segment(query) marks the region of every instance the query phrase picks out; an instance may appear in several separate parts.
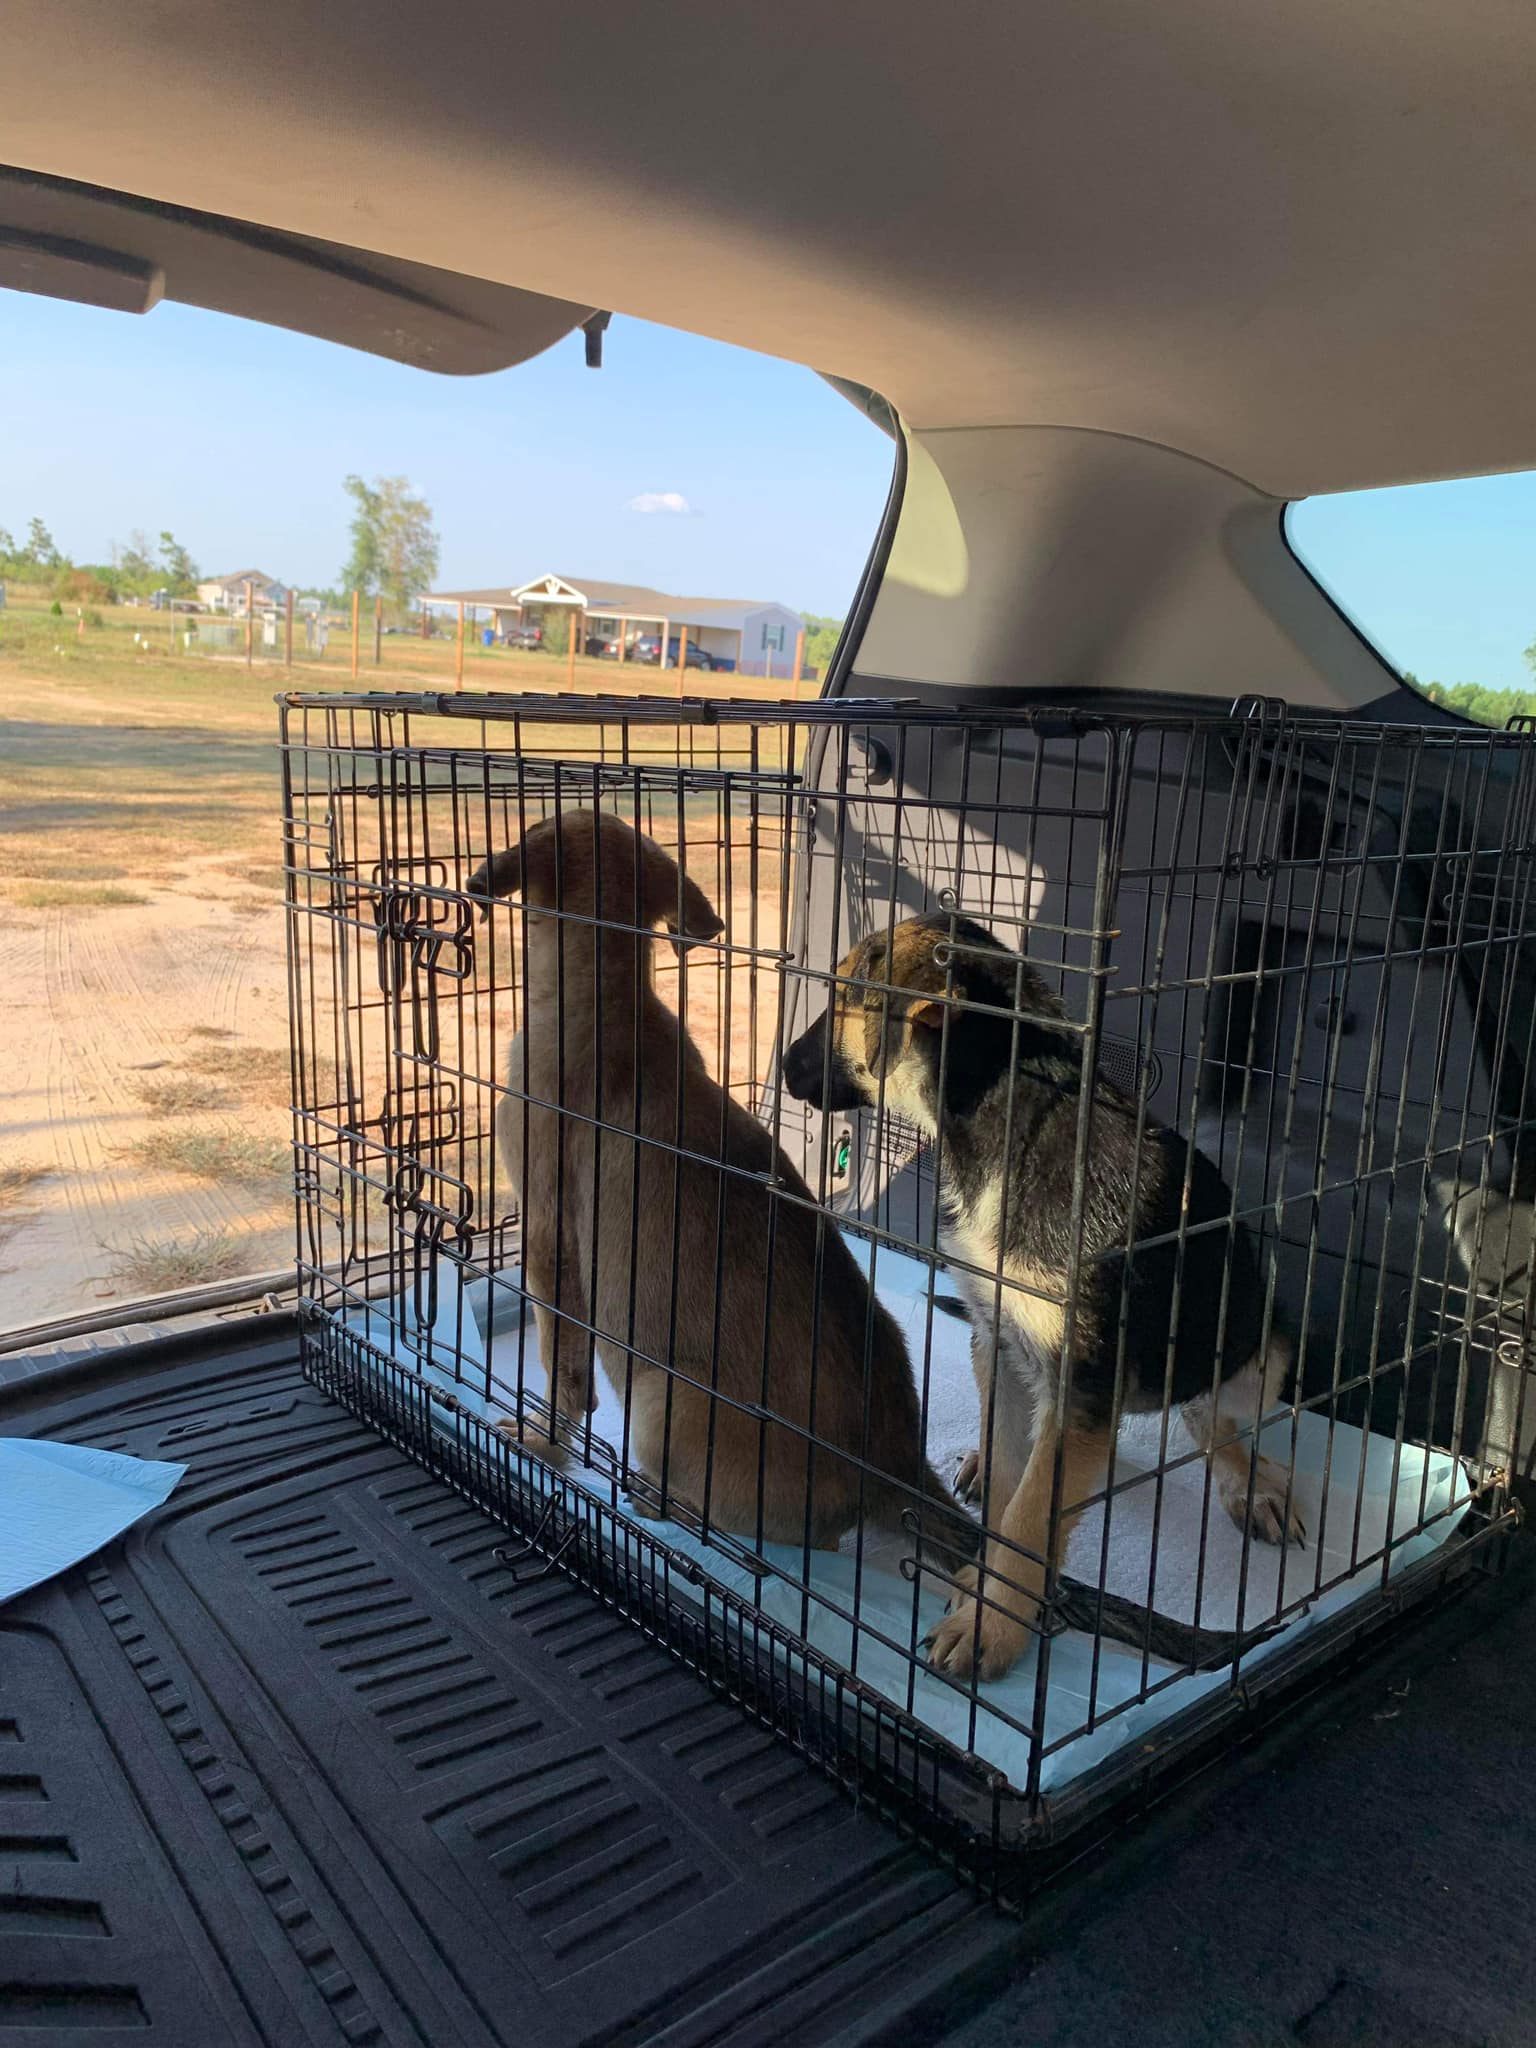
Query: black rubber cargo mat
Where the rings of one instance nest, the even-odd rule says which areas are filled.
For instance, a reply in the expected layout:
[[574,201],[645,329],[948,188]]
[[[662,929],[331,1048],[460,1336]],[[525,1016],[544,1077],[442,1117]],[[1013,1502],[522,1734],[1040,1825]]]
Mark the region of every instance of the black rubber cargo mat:
[[243,2044],[669,2044],[855,2041],[898,1984],[914,2008],[937,1984],[996,1963],[1018,1933],[559,1573],[517,1577],[495,1554],[505,1533],[371,1434],[299,1375],[292,1333],[266,1338],[257,1323],[243,1336],[220,1331],[191,1355],[124,1353],[0,1387],[0,1433],[49,1435],[189,1464],[169,1503],[95,1559],[0,1610],[0,2048],[113,2040],[220,2048]]

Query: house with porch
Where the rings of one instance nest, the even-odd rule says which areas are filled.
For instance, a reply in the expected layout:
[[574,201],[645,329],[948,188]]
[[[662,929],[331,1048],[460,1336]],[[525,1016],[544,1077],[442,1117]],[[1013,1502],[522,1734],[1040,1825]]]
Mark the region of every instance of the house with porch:
[[512,627],[546,623],[559,613],[573,619],[581,648],[594,639],[613,643],[624,660],[636,634],[656,634],[674,665],[683,658],[683,638],[709,656],[715,667],[732,672],[791,679],[803,649],[804,622],[800,614],[778,603],[758,600],[682,596],[602,578],[568,577],[547,573],[519,586],[433,593],[422,601],[430,608],[464,606],[467,619],[492,625],[500,638]]
[[286,600],[286,588],[276,580],[257,570],[245,570],[228,575],[206,579],[197,585],[197,598],[209,611],[239,617],[245,616],[248,583],[255,610],[263,610],[282,606]]

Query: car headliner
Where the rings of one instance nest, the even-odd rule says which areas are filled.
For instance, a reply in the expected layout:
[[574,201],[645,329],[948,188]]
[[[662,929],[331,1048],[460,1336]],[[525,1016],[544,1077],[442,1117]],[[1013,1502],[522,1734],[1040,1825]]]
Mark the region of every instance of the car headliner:
[[322,10],[277,0],[257,11],[86,0],[15,0],[8,17],[5,158],[12,164],[592,306],[600,304],[808,363],[884,392],[914,428],[1038,425],[1090,428],[1178,449],[1276,496],[1536,465],[1529,336],[1536,330],[1536,151],[1531,146],[1536,11],[1527,0],[1295,0],[1279,10],[1208,0],[1075,0],[1072,6],[829,0],[756,9],[664,0],[642,7],[531,8],[484,0],[432,8],[334,0]]

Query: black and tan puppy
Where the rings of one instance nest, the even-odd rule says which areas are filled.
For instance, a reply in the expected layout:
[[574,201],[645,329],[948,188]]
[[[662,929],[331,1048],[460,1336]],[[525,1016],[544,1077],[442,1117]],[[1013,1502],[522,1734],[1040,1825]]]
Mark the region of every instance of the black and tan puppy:
[[975,1462],[990,1536],[979,1582],[973,1568],[928,1645],[931,1664],[953,1674],[998,1678],[1018,1658],[1075,1521],[1107,1483],[1116,1401],[1125,1413],[1177,1404],[1212,1466],[1215,1489],[1233,1519],[1267,1541],[1303,1540],[1283,1470],[1253,1453],[1254,1427],[1289,1367],[1289,1346],[1264,1330],[1264,1292],[1253,1248],[1217,1168],[1170,1130],[1139,1119],[1136,1105],[1105,1080],[1093,1081],[1076,1293],[1068,1300],[1074,1231],[1074,1175],[1084,1083],[1081,1041],[1043,977],[978,924],[942,915],[909,920],[865,940],[841,962],[833,1005],[784,1055],[784,1082],[793,1095],[827,1110],[884,1105],[940,1141],[943,1252],[970,1300],[983,1437]]
[[480,899],[521,892],[527,906],[523,1028],[514,1041],[496,1126],[523,1212],[525,1277],[551,1382],[548,1454],[561,1457],[592,1407],[592,1347],[625,1407],[629,1454],[649,1484],[650,1504],[701,1516],[746,1538],[832,1547],[861,1515],[894,1528],[917,1508],[926,1547],[953,1563],[976,1554],[980,1537],[923,1456],[918,1400],[900,1328],[877,1301],[841,1233],[820,1222],[806,1186],[764,1126],[716,1084],[680,1019],[653,987],[653,954],[663,926],[679,949],[716,938],[723,923],[701,891],[663,848],[613,815],[570,809],[480,867],[467,886]]

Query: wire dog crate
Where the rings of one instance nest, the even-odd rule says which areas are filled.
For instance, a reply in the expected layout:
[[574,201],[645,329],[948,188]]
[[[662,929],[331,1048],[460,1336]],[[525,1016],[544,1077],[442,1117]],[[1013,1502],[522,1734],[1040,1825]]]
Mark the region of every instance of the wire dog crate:
[[1405,1606],[1501,1559],[1530,1470],[1532,911],[1535,740],[1528,733],[1351,725],[1253,701],[1224,716],[1025,709],[298,694],[283,699],[300,1266],[308,1370],[361,1414],[520,1532],[512,1569],[573,1573],[801,1750],[1006,1901],[1070,1830],[1203,1751]]

